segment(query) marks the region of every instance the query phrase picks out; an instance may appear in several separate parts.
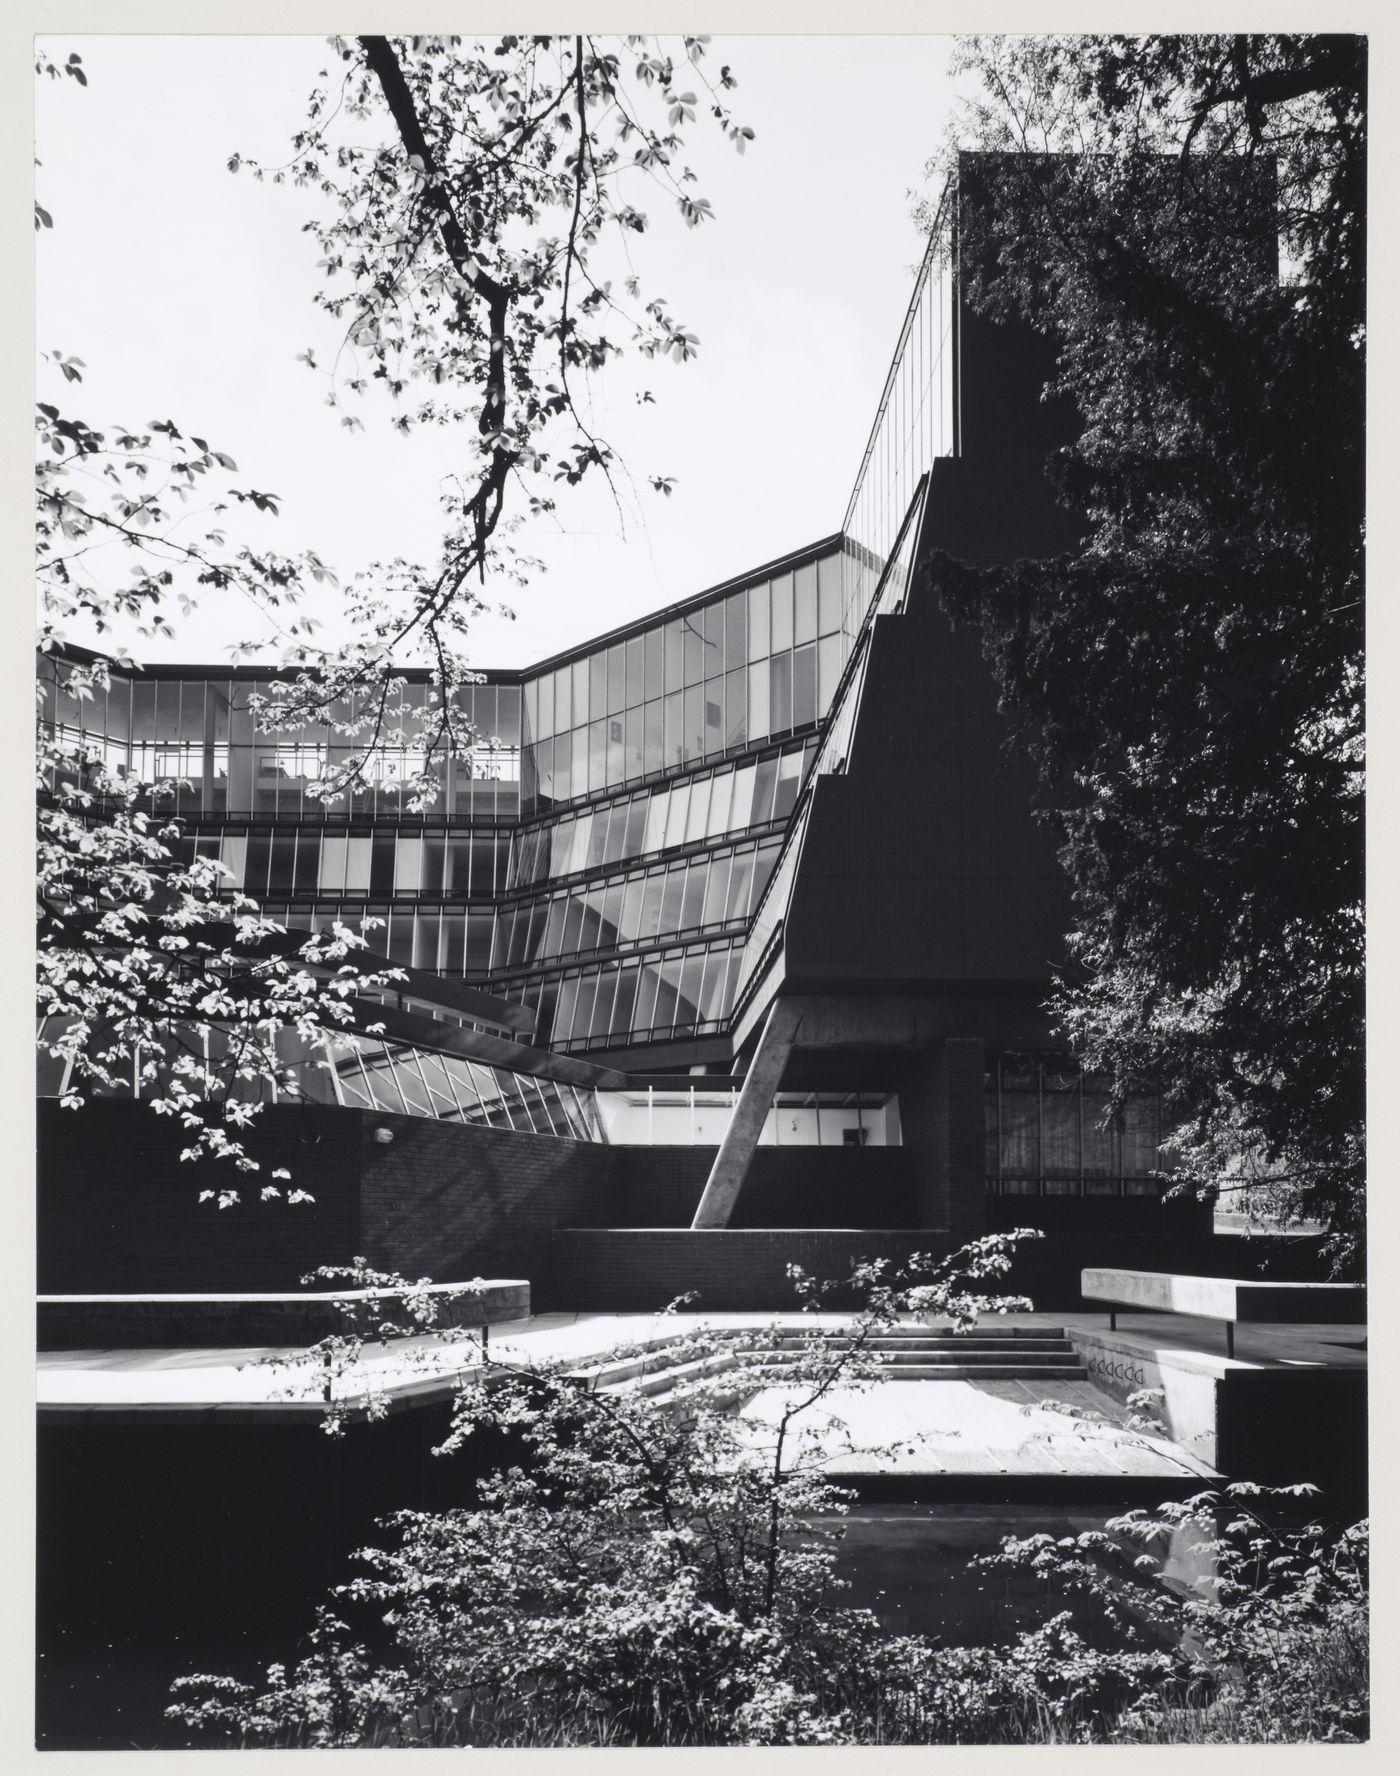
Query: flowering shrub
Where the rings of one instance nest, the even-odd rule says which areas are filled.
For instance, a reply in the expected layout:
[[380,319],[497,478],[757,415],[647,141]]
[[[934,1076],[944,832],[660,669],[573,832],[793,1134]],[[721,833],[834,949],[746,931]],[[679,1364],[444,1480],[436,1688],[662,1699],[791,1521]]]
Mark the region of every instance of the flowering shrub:
[[[1233,1686],[1251,1703],[1230,1722],[1248,1726],[1287,1675],[1300,1699],[1312,1681],[1299,1663],[1345,1600],[1349,1631],[1364,1637],[1364,1531],[1331,1545],[1318,1529],[1276,1537],[1256,1518],[1216,1525],[1214,1495],[1117,1520],[1101,1533],[1008,1542],[993,1563],[1027,1568],[1107,1626],[1103,1637],[1062,1607],[1007,1648],[945,1648],[921,1636],[889,1636],[872,1613],[847,1606],[835,1563],[850,1495],[824,1476],[822,1451],[794,1434],[795,1421],[837,1388],[864,1387],[881,1374],[875,1334],[933,1299],[960,1329],[1005,1299],[966,1296],[959,1284],[1005,1273],[1017,1236],[995,1236],[940,1264],[864,1265],[853,1279],[867,1305],[838,1331],[817,1321],[795,1336],[678,1334],[666,1355],[695,1378],[683,1398],[660,1402],[633,1390],[606,1390],[557,1364],[514,1365],[480,1354],[458,1395],[444,1455],[488,1434],[503,1452],[468,1506],[441,1512],[402,1511],[386,1522],[394,1538],[359,1554],[364,1572],[338,1591],[337,1614],[322,1612],[305,1658],[290,1672],[274,1665],[261,1692],[223,1677],[181,1679],[171,1715],[201,1732],[252,1745],[784,1745],[1089,1740],[1159,1734],[1171,1710],[1216,1700]],[[1275,1737],[1358,1736],[1365,1717],[1339,1690],[1329,1712],[1282,1708]],[[1210,1521],[1211,1538],[1194,1550],[1210,1581],[1204,1592],[1174,1589],[1152,1544]],[[779,1402],[759,1444],[732,1406],[759,1388],[775,1388]],[[826,1300],[828,1287],[798,1273],[799,1295],[809,1307]],[[343,1617],[365,1612],[364,1638],[355,1641]]]

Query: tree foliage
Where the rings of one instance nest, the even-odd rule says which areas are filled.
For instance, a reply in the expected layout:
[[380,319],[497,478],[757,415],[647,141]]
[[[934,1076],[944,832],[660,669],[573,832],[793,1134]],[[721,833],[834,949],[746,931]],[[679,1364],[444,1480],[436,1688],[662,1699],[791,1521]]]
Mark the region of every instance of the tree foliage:
[[965,110],[957,140],[991,158],[963,164],[982,194],[961,208],[963,274],[969,301],[992,318],[1030,321],[1059,348],[1053,389],[1076,403],[1083,431],[1047,465],[1065,503],[1084,517],[1083,546],[1068,557],[975,570],[943,559],[935,570],[951,610],[981,624],[1007,707],[1043,772],[1045,812],[1059,825],[1074,892],[1073,962],[1055,1001],[1062,1025],[1089,1066],[1111,1074],[1118,1092],[1159,1079],[1175,1113],[1180,1177],[1210,1192],[1244,1185],[1290,1214],[1327,1222],[1339,1262],[1356,1260],[1362,1223],[1363,463],[1365,276],[1365,48],[1362,39],[1311,36],[969,39],[961,57],[986,94]]
[[[686,362],[699,344],[658,295],[644,296],[626,249],[647,227],[640,190],[660,187],[692,228],[713,214],[684,158],[686,131],[704,108],[740,151],[753,134],[728,112],[729,68],[711,84],[703,70],[705,39],[683,38],[677,59],[655,40],[503,36],[487,42],[438,37],[332,39],[337,75],[324,74],[285,167],[265,170],[233,154],[228,167],[304,187],[325,282],[315,299],[345,330],[327,397],[356,428],[355,398],[382,386],[399,429],[443,425],[461,439],[462,467],[445,499],[445,530],[436,562],[375,564],[342,584],[314,550],[291,556],[268,547],[257,531],[279,515],[279,495],[247,484],[230,455],[173,420],[97,426],[55,398],[37,408],[36,540],[41,649],[52,654],[74,628],[98,640],[118,624],[169,637],[176,614],[217,599],[230,605],[230,633],[244,608],[272,621],[291,671],[267,698],[249,697],[260,729],[273,733],[315,722],[343,739],[315,787],[330,802],[364,784],[376,746],[403,743],[409,708],[401,669],[416,655],[431,667],[435,685],[404,807],[417,812],[435,795],[445,757],[477,739],[452,693],[469,678],[466,636],[490,572],[529,573],[506,537],[523,513],[551,509],[558,487],[621,472],[611,447],[587,425],[587,379],[628,351]],[[364,935],[344,929],[303,945],[229,891],[217,862],[182,863],[169,794],[109,769],[100,748],[39,723],[39,1004],[43,1047],[62,1068],[71,1107],[90,1090],[135,1089],[190,1130],[190,1155],[209,1151],[254,1168],[239,1136],[269,1084],[283,1077],[278,1048],[290,1031],[330,1063],[355,1021],[352,1000],[396,975],[364,955]],[[106,666],[67,654],[57,668],[65,696],[82,703],[107,687]],[[319,586],[341,597],[343,640],[320,647],[306,598]],[[81,57],[38,53],[39,77],[88,84]],[[80,356],[49,351],[66,393],[84,379]],[[53,214],[36,206],[36,229],[55,227]]]
[[[838,1559],[851,1494],[826,1472],[845,1447],[831,1409],[884,1376],[875,1340],[912,1312],[970,1332],[980,1316],[1027,1305],[984,1289],[1005,1278],[1024,1232],[984,1238],[937,1264],[917,1255],[897,1270],[880,1260],[824,1285],[791,1267],[805,1308],[829,1306],[834,1288],[859,1293],[860,1312],[727,1332],[679,1322],[664,1361],[692,1381],[668,1402],[555,1362],[463,1350],[459,1331],[443,1347],[457,1365],[477,1357],[459,1392],[443,1457],[460,1460],[482,1445],[472,1496],[448,1512],[401,1511],[384,1523],[382,1543],[356,1557],[365,1570],[321,1608],[295,1665],[273,1664],[257,1685],[224,1675],[179,1678],[168,1714],[208,1742],[263,1746],[916,1744],[1160,1739],[1214,1711],[1205,1738],[1354,1739],[1366,1735],[1366,1545],[1364,1524],[1344,1533],[1267,1522],[1256,1486],[1135,1513],[1073,1538],[1012,1541],[982,1564],[1034,1574],[1045,1618],[995,1646],[945,1646],[916,1634],[891,1634],[872,1612],[850,1606]],[[1161,1555],[1194,1542],[1202,1582],[1182,1592]],[[620,1351],[640,1366],[657,1351]]]

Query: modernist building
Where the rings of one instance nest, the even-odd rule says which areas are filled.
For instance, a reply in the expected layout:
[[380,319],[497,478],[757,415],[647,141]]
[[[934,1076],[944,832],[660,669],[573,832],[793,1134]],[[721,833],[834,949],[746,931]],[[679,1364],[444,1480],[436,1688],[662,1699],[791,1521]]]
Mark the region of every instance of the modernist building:
[[[846,512],[830,536],[525,671],[491,671],[459,694],[478,735],[471,757],[452,761],[435,808],[408,818],[397,791],[419,768],[413,744],[376,754],[374,787],[333,808],[309,792],[341,743],[329,731],[259,734],[248,698],[268,680],[257,668],[113,667],[110,696],[80,706],[51,682],[44,712],[120,773],[173,783],[187,851],[212,855],[291,932],[377,917],[376,947],[409,973],[402,993],[376,1010],[386,1032],[330,1075],[302,1068],[301,1094],[343,1115],[442,1122],[454,1185],[438,1209],[471,1217],[485,1135],[563,1140],[581,1168],[625,1148],[633,1184],[589,1213],[593,1229],[696,1225],[792,1232],[769,1252],[770,1270],[803,1229],[835,1227],[953,1241],[1039,1215],[1071,1237],[1163,1239],[1156,1104],[1146,1101],[1106,1128],[1104,1090],[1055,1051],[1043,1009],[1067,928],[1067,894],[1050,835],[1033,820],[1031,773],[1011,752],[976,633],[950,625],[925,562],[934,549],[977,561],[1048,554],[1073,542],[1073,521],[1052,500],[1043,462],[1075,417],[1040,400],[1052,350],[1037,334],[980,320],[964,306],[946,233],[923,261]],[[449,1261],[461,1275],[504,1261],[485,1236]],[[575,1305],[608,1305],[574,1276]],[[426,701],[425,675],[409,673],[409,699]],[[553,1227],[578,1223],[562,1196]]]

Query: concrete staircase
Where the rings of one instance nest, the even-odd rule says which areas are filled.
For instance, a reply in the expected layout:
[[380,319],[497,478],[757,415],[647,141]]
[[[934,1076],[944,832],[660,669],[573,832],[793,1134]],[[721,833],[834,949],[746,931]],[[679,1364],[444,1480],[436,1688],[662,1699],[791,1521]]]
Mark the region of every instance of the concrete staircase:
[[[1073,1382],[1088,1380],[1082,1361],[1060,1327],[981,1327],[966,1336],[931,1327],[902,1326],[876,1334],[868,1347],[891,1381],[924,1380]],[[720,1333],[720,1349],[700,1358],[675,1339],[656,1338],[617,1358],[580,1367],[570,1373],[583,1384],[599,1392],[625,1391],[679,1404],[701,1387],[729,1375],[734,1385],[719,1390],[719,1400],[736,1402],[765,1386],[781,1383],[783,1360],[795,1356],[809,1333],[800,1328],[770,1330],[757,1345],[751,1333],[736,1335],[733,1349]],[[821,1334],[833,1342],[843,1335],[834,1331]]]

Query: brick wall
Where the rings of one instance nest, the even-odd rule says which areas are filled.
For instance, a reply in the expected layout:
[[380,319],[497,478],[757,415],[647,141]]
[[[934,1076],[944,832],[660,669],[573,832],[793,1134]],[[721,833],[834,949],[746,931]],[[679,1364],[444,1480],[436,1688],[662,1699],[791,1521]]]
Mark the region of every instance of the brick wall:
[[[331,1107],[268,1107],[247,1137],[248,1150],[266,1167],[262,1173],[241,1174],[225,1163],[182,1164],[178,1156],[188,1137],[167,1118],[157,1118],[148,1105],[96,1099],[74,1113],[46,1099],[39,1102],[38,1290],[48,1294],[124,1292],[223,1292],[295,1290],[302,1275],[318,1265],[346,1263],[358,1250],[358,1117]],[[289,1168],[293,1185],[312,1192],[314,1204],[258,1201],[258,1189],[272,1167]],[[226,1210],[198,1201],[202,1189],[239,1188],[243,1200]]]
[[[736,1228],[839,1227],[899,1228],[916,1224],[910,1153],[902,1147],[758,1147],[729,1225]],[[689,1227],[717,1151],[716,1147],[620,1146],[613,1150],[618,1159],[624,1212],[617,1217],[618,1226]]]
[[[98,1100],[73,1113],[40,1103],[39,1292],[47,1294],[276,1292],[297,1289],[304,1273],[363,1254],[375,1268],[442,1281],[501,1276],[536,1279],[546,1266],[549,1231],[558,1224],[606,1224],[621,1218],[613,1149],[586,1143],[328,1106],[270,1106],[258,1117],[246,1144],[265,1172],[237,1175],[231,1167],[179,1162],[183,1133],[145,1105]],[[314,1204],[260,1203],[258,1184],[277,1165],[292,1171],[292,1185],[312,1192]],[[244,1200],[224,1211],[198,1200],[201,1191],[228,1182],[240,1188]],[[375,1137],[381,1129],[394,1137],[387,1145]]]
[[897,1261],[915,1250],[942,1252],[945,1244],[921,1230],[763,1229],[688,1230],[631,1228],[585,1229],[556,1230],[551,1240],[552,1264],[548,1284],[536,1293],[537,1311],[656,1312],[683,1293],[697,1292],[696,1310],[727,1311],[792,1309],[800,1305],[785,1268],[795,1262],[823,1279],[847,1274],[856,1262],[883,1256]]
[[[536,1283],[545,1275],[549,1233],[559,1225],[607,1225],[623,1215],[614,1149],[605,1146],[403,1116],[365,1116],[360,1136],[363,1249],[374,1266],[413,1277],[430,1276],[439,1281],[466,1280],[477,1275],[521,1277]],[[394,1134],[388,1145],[374,1138],[380,1128]]]

